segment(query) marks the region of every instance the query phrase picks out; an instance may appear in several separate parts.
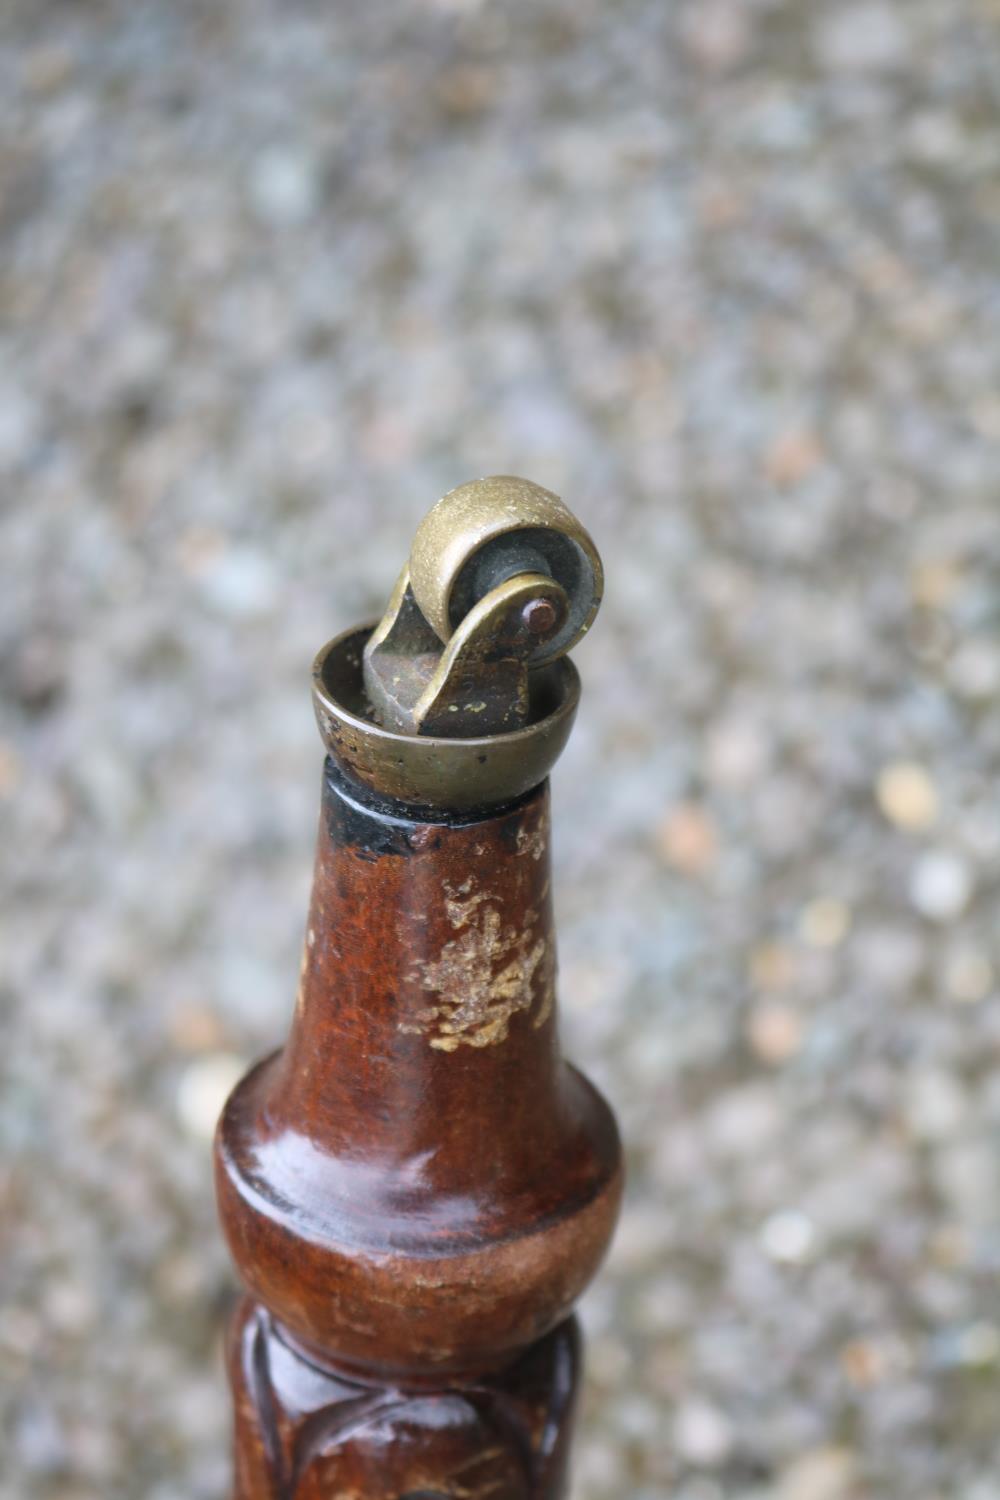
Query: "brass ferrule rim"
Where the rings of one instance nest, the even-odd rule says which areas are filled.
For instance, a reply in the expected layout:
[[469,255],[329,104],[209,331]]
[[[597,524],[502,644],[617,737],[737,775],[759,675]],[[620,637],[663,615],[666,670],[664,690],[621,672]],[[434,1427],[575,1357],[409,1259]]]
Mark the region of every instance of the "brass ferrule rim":
[[384,728],[367,715],[371,712],[364,687],[362,652],[376,622],[350,628],[327,643],[316,656],[313,666],[313,705],[320,734],[329,753],[348,776],[382,796],[430,810],[490,808],[515,799],[544,781],[564,748],[573,724],[580,697],[580,677],[573,663],[565,656],[532,672],[533,718],[528,725],[505,733],[475,738],[451,738],[408,734]]

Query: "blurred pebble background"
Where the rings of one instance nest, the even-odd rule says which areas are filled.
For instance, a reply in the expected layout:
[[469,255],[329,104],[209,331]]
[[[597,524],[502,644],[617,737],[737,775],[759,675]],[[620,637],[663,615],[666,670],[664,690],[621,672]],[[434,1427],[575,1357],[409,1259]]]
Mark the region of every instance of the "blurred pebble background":
[[482,472],[518,471],[566,495],[602,546],[611,589],[579,658],[587,689],[577,733],[554,779],[565,1044],[615,1101],[631,1148],[631,1191],[614,1255],[583,1309],[591,1353],[574,1500],[996,1500],[1000,1495],[1000,1122],[998,957],[1000,685],[1000,6],[996,0],[619,0],[423,0],[336,7],[309,0],[2,0],[0,15],[0,555],[3,1036],[0,1095],[2,1500],[225,1500],[229,1412],[218,1347],[232,1280],[213,1218],[208,1145],[218,1105],[241,1068],[284,1035],[297,972],[321,769],[307,686],[311,655],[333,632],[381,610],[418,518],[441,491]]

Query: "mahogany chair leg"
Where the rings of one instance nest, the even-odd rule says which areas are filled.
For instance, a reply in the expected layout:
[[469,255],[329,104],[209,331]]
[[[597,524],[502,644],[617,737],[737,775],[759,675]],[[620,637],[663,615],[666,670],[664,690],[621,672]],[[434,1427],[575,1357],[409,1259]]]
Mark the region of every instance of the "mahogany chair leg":
[[575,1318],[567,1319],[504,1372],[425,1392],[384,1386],[363,1386],[321,1369],[292,1350],[276,1331],[270,1315],[246,1298],[238,1309],[230,1331],[229,1369],[236,1410],[236,1500],[258,1500],[295,1496],[297,1500],[325,1500],[340,1495],[415,1500],[450,1495],[509,1500],[563,1496],[580,1366],[580,1336]]
[[230,1328],[229,1369],[235,1404],[236,1500],[431,1500],[551,1500],[563,1494],[581,1356],[572,1306],[597,1269],[614,1229],[623,1178],[615,1121],[599,1093],[560,1056],[556,1020],[547,773],[566,740],[579,685],[564,652],[592,620],[600,592],[600,563],[588,536],[558,500],[524,481],[500,478],[455,490],[429,513],[382,624],[340,636],[316,660],[314,696],[327,754],[313,888],[298,997],[287,1045],[250,1072],[230,1097],[217,1131],[216,1172],[221,1221],[247,1293]]

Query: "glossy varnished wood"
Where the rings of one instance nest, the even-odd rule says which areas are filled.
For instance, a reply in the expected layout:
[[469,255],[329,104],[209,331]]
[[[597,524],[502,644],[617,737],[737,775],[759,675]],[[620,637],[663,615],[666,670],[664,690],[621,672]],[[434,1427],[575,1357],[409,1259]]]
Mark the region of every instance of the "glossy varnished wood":
[[547,786],[488,816],[435,819],[357,789],[328,762],[300,987],[289,1042],[238,1086],[220,1122],[216,1161],[220,1211],[232,1253],[249,1296],[234,1327],[230,1366],[237,1402],[237,1500],[318,1500],[321,1495],[388,1497],[412,1493],[550,1497],[559,1493],[576,1366],[575,1339],[565,1319],[603,1256],[613,1228],[622,1186],[615,1121],[598,1093],[560,1057],[556,1019]]
[[363,1386],[311,1364],[290,1348],[268,1312],[245,1299],[230,1329],[228,1359],[236,1409],[236,1494],[239,1500],[432,1500],[446,1496],[464,1500],[529,1500],[563,1496],[579,1369],[579,1337],[574,1318],[562,1324],[502,1372],[413,1392],[388,1383]]

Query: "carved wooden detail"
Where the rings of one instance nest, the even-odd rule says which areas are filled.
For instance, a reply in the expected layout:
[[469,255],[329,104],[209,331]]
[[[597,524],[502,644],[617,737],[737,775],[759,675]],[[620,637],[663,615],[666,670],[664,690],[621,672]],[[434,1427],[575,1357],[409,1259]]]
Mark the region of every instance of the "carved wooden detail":
[[563,1494],[579,1363],[579,1338],[573,1318],[561,1325],[501,1374],[428,1390],[404,1390],[391,1385],[363,1386],[317,1367],[288,1345],[265,1310],[245,1299],[231,1328],[229,1362],[237,1416],[237,1493],[241,1500],[331,1500],[335,1497],[363,1497],[367,1500],[426,1500],[444,1496],[475,1500],[519,1500]]

